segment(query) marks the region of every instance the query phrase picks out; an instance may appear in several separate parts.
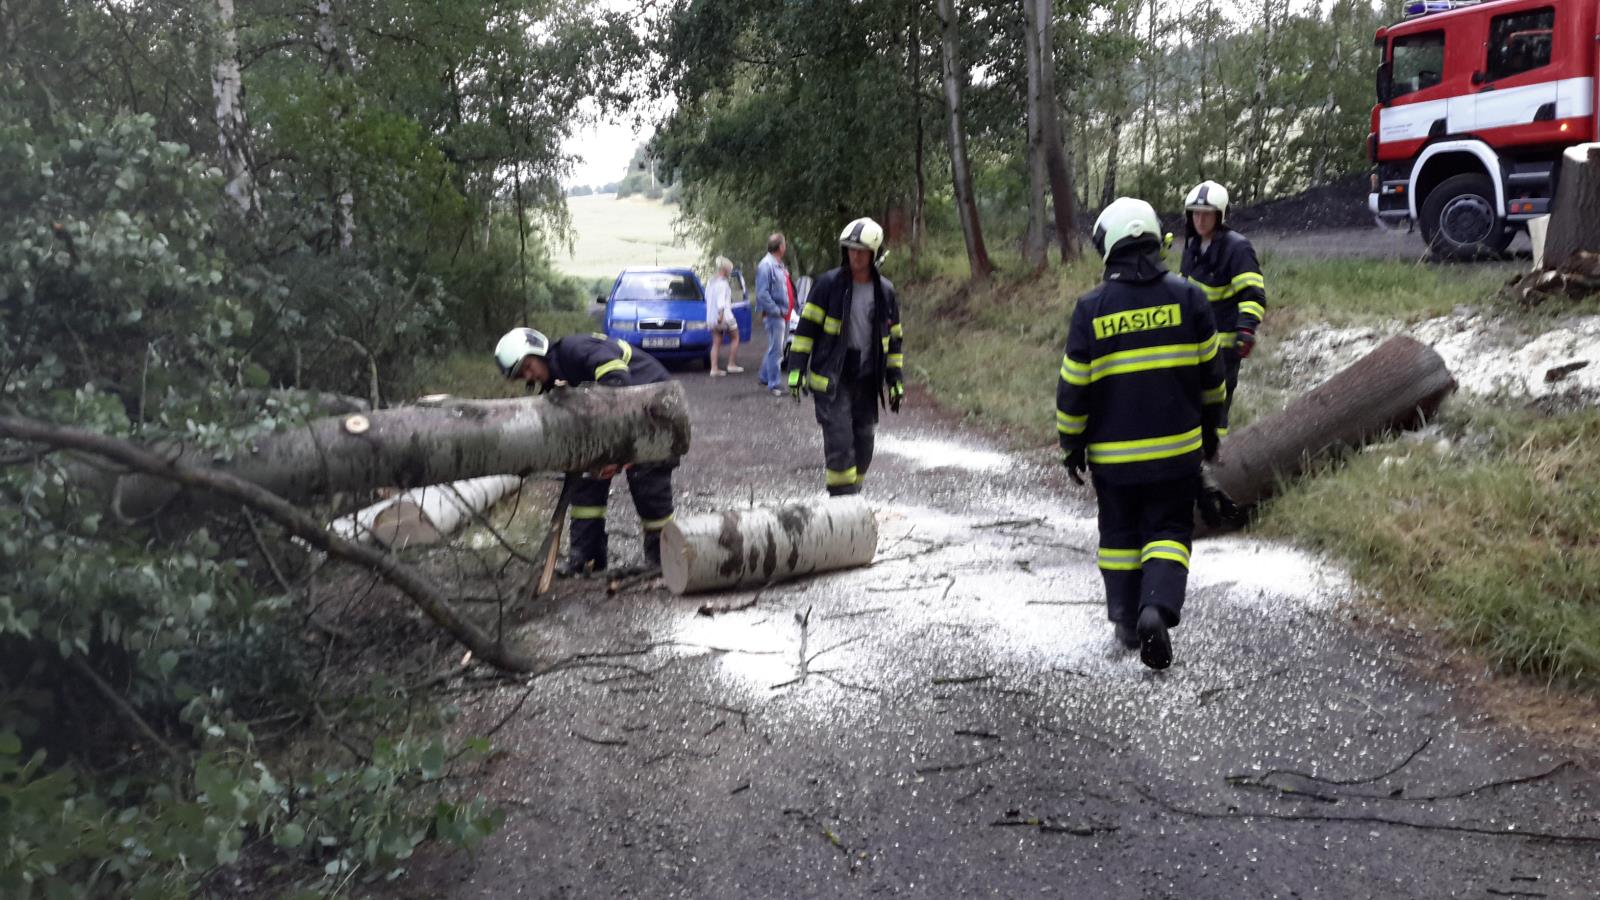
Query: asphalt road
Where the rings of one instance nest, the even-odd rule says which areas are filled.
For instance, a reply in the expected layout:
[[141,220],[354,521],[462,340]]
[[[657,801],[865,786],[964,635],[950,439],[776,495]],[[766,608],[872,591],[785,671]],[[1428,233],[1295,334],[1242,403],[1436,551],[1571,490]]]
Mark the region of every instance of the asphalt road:
[[[392,891],[414,897],[915,897],[1254,898],[1596,897],[1600,876],[1600,796],[1589,760],[1500,724],[1470,704],[1426,640],[1372,627],[1339,570],[1285,548],[1238,537],[1199,543],[1173,668],[1156,674],[1113,645],[1094,562],[1093,500],[1037,455],[1023,459],[916,406],[884,420],[867,491],[883,526],[873,567],[750,592],[676,599],[655,585],[608,596],[600,582],[568,583],[549,611],[526,626],[526,637],[551,659],[590,653],[559,674],[468,696],[467,732],[509,718],[480,792],[505,806],[510,819],[476,854],[427,855]],[[750,374],[720,379],[684,373],[694,405],[694,448],[677,475],[680,515],[822,494],[821,444],[810,409],[761,394]],[[637,557],[637,519],[621,485],[612,494],[613,554]],[[704,615],[701,606],[741,606],[748,609]]]

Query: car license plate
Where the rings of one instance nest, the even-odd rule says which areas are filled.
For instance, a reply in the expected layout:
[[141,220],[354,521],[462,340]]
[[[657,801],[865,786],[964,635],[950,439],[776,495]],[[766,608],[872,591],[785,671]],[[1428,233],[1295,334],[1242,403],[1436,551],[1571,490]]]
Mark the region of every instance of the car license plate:
[[642,346],[646,349],[657,349],[676,348],[680,346],[680,338],[676,337],[646,337],[641,340]]

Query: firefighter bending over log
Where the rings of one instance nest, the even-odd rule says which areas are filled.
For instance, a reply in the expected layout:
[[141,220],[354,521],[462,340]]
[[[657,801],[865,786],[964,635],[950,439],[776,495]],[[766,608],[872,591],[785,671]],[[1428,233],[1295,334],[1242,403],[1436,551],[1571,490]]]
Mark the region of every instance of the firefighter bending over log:
[[1057,388],[1057,427],[1065,467],[1079,485],[1088,468],[1098,501],[1099,531],[1098,566],[1105,582],[1108,616],[1123,647],[1139,650],[1142,662],[1151,669],[1165,669],[1173,658],[1168,630],[1178,625],[1185,595],[1195,511],[1199,497],[1202,460],[1216,457],[1225,407],[1225,374],[1210,304],[1202,290],[1167,271],[1159,223],[1153,208],[1141,199],[1119,198],[1101,213],[1094,226],[1092,242],[1105,261],[1104,282],[1078,300],[1072,316]]
[[805,306],[788,356],[788,388],[797,401],[805,391],[813,394],[816,420],[823,432],[827,492],[831,495],[860,494],[872,460],[880,402],[898,414],[904,397],[902,332],[895,286],[878,272],[877,263],[884,236],[882,228],[869,217],[850,222],[840,235],[841,265],[818,276]]
[[1227,435],[1229,413],[1235,394],[1242,361],[1250,356],[1256,342],[1256,333],[1264,316],[1266,300],[1264,280],[1256,254],[1249,240],[1226,224],[1229,196],[1225,187],[1215,181],[1205,181],[1191,189],[1185,199],[1186,236],[1180,272],[1203,291],[1211,306],[1225,367],[1228,394],[1219,430],[1221,435]]
[[[568,336],[551,343],[542,333],[530,328],[516,328],[502,337],[495,350],[496,362],[505,378],[524,381],[535,394],[552,388],[559,382],[574,386],[591,382],[610,387],[630,387],[669,381],[669,373],[657,360],[626,342],[599,334]],[[608,561],[606,514],[611,480],[618,467],[608,466],[598,472],[583,474],[571,489],[570,555],[555,571],[562,577],[605,571]],[[671,477],[675,462],[631,465],[626,468],[630,493],[642,524],[643,552],[649,567],[660,567],[660,536],[674,514]]]

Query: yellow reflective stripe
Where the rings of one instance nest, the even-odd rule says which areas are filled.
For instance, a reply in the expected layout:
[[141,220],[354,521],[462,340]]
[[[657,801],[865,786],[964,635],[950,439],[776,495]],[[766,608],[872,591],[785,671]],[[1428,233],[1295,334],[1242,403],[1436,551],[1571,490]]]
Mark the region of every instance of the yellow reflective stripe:
[[887,336],[880,339],[880,343],[883,352],[888,353],[890,346],[890,340]]
[[1175,435],[1128,441],[1090,443],[1087,449],[1088,461],[1092,463],[1109,464],[1159,460],[1183,455],[1201,449],[1201,428],[1197,427],[1189,431]]
[[826,317],[823,323],[823,328],[825,333],[831,335],[836,335],[840,333],[842,329],[842,320],[831,317]]
[[888,355],[887,366],[890,368],[903,368],[903,354],[896,353]]
[[1088,381],[1093,382],[1106,377],[1137,372],[1194,365],[1207,361],[1216,353],[1215,337],[1205,342],[1161,345],[1118,352],[1095,358],[1089,366]]
[[1248,314],[1253,316],[1258,320],[1264,319],[1264,307],[1259,302],[1253,301],[1242,301],[1239,305],[1239,313],[1242,315]]
[[1191,284],[1200,289],[1209,301],[1215,302],[1225,299],[1229,295],[1227,286],[1213,287],[1204,283],[1192,276],[1187,279]]
[[1218,332],[1217,337],[1219,344],[1222,348],[1235,348],[1237,341],[1236,332]]
[[811,389],[815,391],[827,391],[831,381],[825,376],[812,372],[808,374],[808,379]]
[[903,333],[902,324],[896,323],[890,326],[890,336],[894,338],[903,338]]
[[621,360],[625,365],[631,362],[632,348],[630,344],[625,341],[619,339],[617,342],[621,351]]
[[1063,356],[1060,374],[1061,379],[1074,386],[1087,386],[1090,382],[1090,363],[1080,362],[1068,356]]
[[826,470],[826,485],[830,487],[849,486],[857,483],[858,475],[856,467],[852,466],[846,470],[840,471],[830,469]]
[[1198,362],[1201,364],[1208,362],[1215,357],[1221,344],[1219,336],[1215,332],[1208,340],[1200,345],[1201,349],[1198,354]]
[[1097,558],[1097,565],[1101,570],[1124,571],[1138,571],[1141,567],[1139,549],[1121,549],[1100,547],[1098,551]]
[[606,515],[606,506],[572,506],[570,509],[570,515],[573,520],[585,520],[604,519]]
[[643,529],[648,532],[659,531],[665,528],[674,518],[674,514],[668,514],[665,518],[649,520],[642,520],[641,524]]
[[825,317],[825,310],[821,307],[813,303],[808,302],[802,309],[801,315],[802,319],[808,320],[819,324],[823,322]]
[[1264,278],[1260,272],[1244,272],[1234,277],[1230,284],[1231,292],[1235,294],[1250,287],[1264,288]]
[[795,336],[792,341],[791,348],[794,352],[805,353],[812,353],[814,346],[814,338],[805,336]]
[[1058,410],[1056,414],[1058,433],[1072,435],[1082,434],[1086,430],[1088,415],[1073,416]]
[[1162,559],[1171,561],[1181,564],[1187,569],[1190,561],[1190,553],[1188,548],[1180,542],[1168,540],[1159,540],[1146,544],[1140,556],[1141,563],[1150,561],[1154,559]]
[[1221,404],[1227,401],[1227,391],[1226,384],[1221,384],[1216,387],[1202,392],[1202,403],[1205,405]]
[[598,366],[595,370],[594,378],[598,381],[610,373],[618,371],[627,371],[628,367],[627,363],[619,359],[608,362]]
[[1219,437],[1224,437],[1228,434],[1229,430],[1226,426],[1215,429]]
[[609,339],[606,335],[602,333],[595,332],[590,334],[591,336],[601,341],[608,341]]

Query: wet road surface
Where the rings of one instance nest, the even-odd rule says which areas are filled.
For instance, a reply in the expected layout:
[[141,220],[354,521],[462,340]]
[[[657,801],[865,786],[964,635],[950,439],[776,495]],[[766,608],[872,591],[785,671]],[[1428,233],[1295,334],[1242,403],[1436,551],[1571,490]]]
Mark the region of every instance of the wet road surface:
[[[675,599],[655,583],[608,597],[601,582],[570,584],[525,634],[549,658],[589,653],[568,670],[466,700],[468,721],[481,728],[523,705],[493,740],[499,749],[481,791],[509,811],[507,824],[475,854],[424,859],[402,894],[465,897],[951,897],[1240,898],[1594,897],[1600,874],[1600,806],[1588,761],[1492,723],[1431,674],[1435,651],[1416,638],[1378,636],[1350,620],[1361,611],[1338,569],[1284,547],[1238,538],[1199,542],[1173,668],[1154,674],[1113,643],[1094,561],[1093,500],[1037,453],[1029,463],[916,407],[884,419],[866,493],[881,518],[879,554],[873,567],[752,591]],[[694,406],[694,448],[676,475],[679,515],[822,495],[821,446],[810,407],[764,395],[749,375],[715,379],[684,373]],[[614,564],[637,560],[637,519],[620,484],[610,501]]]

